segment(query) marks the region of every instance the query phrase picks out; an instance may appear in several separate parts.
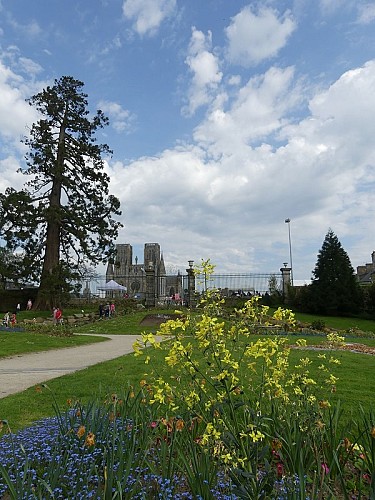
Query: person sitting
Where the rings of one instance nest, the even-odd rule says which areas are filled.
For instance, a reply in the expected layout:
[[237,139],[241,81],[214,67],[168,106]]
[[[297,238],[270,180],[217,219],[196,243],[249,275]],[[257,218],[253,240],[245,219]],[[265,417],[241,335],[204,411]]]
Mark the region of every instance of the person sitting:
[[4,314],[3,322],[3,326],[8,327],[9,327],[10,319],[10,317],[9,312],[6,312],[5,316]]
[[16,314],[17,313],[13,313],[10,318],[10,324],[12,328],[15,327],[16,323],[17,323]]

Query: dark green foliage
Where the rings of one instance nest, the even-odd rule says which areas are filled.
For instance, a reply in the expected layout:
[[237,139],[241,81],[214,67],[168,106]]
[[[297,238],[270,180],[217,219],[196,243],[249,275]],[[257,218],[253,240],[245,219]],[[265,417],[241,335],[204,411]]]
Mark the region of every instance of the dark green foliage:
[[18,280],[21,274],[21,259],[6,247],[0,247],[0,290],[6,288],[6,284],[10,282],[14,282]]
[[318,259],[313,274],[312,284],[308,286],[307,302],[310,312],[332,315],[349,314],[359,313],[361,303],[359,286],[352,266],[349,258],[338,239],[330,228],[327,234],[318,255]]
[[0,194],[0,235],[5,239],[8,249],[21,251],[24,263],[32,278],[40,281],[40,293],[37,300],[37,306],[47,308],[58,304],[66,290],[65,283],[72,279],[84,262],[91,264],[107,261],[113,252],[113,243],[117,236],[120,225],[111,216],[121,214],[119,200],[108,193],[109,177],[105,172],[102,155],[111,153],[107,145],[96,143],[95,133],[108,124],[108,120],[100,110],[90,118],[88,108],[87,95],[82,92],[83,83],[70,77],[63,77],[28,101],[42,116],[31,128],[30,133],[24,142],[29,148],[26,158],[28,168],[22,172],[31,178],[20,192],[9,187],[4,194]]
[[372,317],[375,317],[375,282],[371,285],[361,287],[361,289],[363,300],[363,308],[365,313]]
[[316,330],[320,331],[324,330],[325,326],[325,322],[323,321],[324,320],[319,319],[315,320],[311,323],[311,328],[314,330]]

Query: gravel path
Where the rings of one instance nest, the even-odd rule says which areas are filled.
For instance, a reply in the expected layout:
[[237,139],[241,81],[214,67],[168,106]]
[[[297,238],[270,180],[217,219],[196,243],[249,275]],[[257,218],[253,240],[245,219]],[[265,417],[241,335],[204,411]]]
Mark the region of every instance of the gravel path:
[[106,337],[108,341],[77,347],[72,347],[29,354],[15,355],[11,357],[0,359],[0,398],[22,391],[32,386],[63,375],[77,371],[104,361],[111,360],[126,354],[133,352],[132,345],[138,337],[133,335],[97,335],[101,337]]

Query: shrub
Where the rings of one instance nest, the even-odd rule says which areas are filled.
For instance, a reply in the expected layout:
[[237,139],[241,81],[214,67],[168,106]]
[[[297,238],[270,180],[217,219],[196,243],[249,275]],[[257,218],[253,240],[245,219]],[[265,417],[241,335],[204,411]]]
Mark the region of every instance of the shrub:
[[313,330],[322,331],[325,329],[325,323],[323,320],[317,319],[319,320],[315,320],[311,323],[311,327]]

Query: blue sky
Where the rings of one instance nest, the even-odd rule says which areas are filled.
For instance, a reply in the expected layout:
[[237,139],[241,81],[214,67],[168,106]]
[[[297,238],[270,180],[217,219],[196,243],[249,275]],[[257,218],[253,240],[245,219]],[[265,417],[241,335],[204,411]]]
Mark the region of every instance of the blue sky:
[[361,0],[265,0],[261,1],[225,0],[43,0],[0,0],[0,191],[11,185],[19,189],[26,179],[15,171],[23,165],[25,150],[20,140],[37,116],[24,100],[65,74],[84,81],[91,109],[101,109],[110,117],[110,124],[98,138],[114,150],[112,158],[106,160],[106,169],[111,178],[111,192],[121,199],[124,226],[116,243],[130,243],[141,260],[145,242],[160,242],[168,269],[185,269],[189,259],[211,258],[219,272],[275,272],[289,259],[288,226],[284,221],[289,217],[295,280],[309,280],[328,228],[333,228],[355,267],[369,261],[375,246],[374,200],[375,174],[374,120],[375,112],[375,1]]

